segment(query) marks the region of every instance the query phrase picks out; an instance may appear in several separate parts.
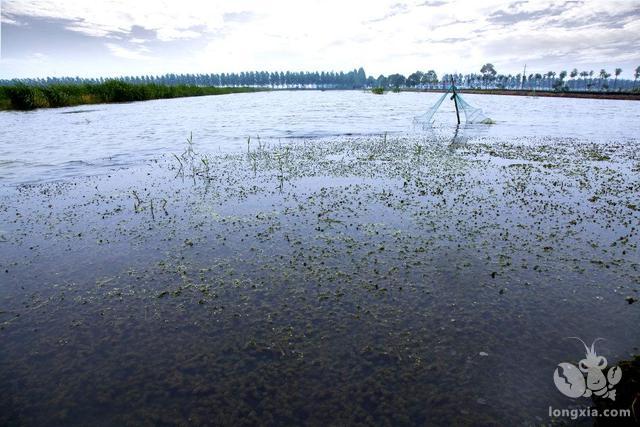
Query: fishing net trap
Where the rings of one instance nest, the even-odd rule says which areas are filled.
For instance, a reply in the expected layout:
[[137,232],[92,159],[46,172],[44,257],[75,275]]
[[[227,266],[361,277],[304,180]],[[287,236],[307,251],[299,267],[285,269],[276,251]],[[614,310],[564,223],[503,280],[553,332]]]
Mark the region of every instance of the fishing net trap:
[[472,106],[457,92],[456,88],[453,84],[426,112],[414,118],[414,123],[426,127],[430,127],[433,123],[435,114],[438,110],[446,98],[450,95],[450,100],[454,101],[458,123],[459,125],[462,113],[466,123],[492,124],[496,123],[490,118],[480,109]]

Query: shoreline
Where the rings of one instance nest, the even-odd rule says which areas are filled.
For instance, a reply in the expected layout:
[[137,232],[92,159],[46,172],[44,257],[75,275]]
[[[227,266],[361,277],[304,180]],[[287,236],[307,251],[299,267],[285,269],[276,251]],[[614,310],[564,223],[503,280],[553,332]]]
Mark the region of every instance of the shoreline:
[[[511,96],[542,97],[576,98],[589,99],[628,100],[640,101],[640,93],[618,92],[565,92],[545,91],[523,90],[489,89],[458,89],[458,93],[469,94],[498,95]],[[445,93],[444,89],[402,89],[401,92],[422,92]]]
[[0,87],[0,111],[31,111],[44,108],[54,108],[73,107],[85,105],[113,104],[164,99],[256,92],[270,90],[265,88],[243,87],[225,87],[178,85],[173,86],[150,84],[137,85],[118,81],[108,81],[100,84],[39,86],[21,85]]
[[[251,87],[206,87],[147,85],[137,85],[124,84],[124,93],[114,94],[92,93],[95,88],[100,88],[101,85],[88,86],[51,86],[47,87],[23,86],[18,89],[26,93],[10,94],[15,87],[0,87],[0,111],[31,111],[43,108],[55,108],[72,107],[86,105],[109,104],[190,97],[271,91],[320,91],[349,90],[370,92],[372,89],[316,88],[273,88]],[[640,93],[618,92],[568,92],[492,89],[458,89],[459,93],[468,94],[515,96],[621,100],[640,101]],[[399,92],[417,92],[444,93],[445,89],[426,89],[404,88]],[[152,93],[137,93],[149,89],[152,88]]]

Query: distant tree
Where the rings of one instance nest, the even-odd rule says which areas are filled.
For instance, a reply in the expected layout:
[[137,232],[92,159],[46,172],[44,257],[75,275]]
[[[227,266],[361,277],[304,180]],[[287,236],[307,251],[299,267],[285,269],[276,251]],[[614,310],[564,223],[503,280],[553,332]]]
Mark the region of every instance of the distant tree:
[[640,78],[640,66],[639,66],[635,69],[634,76],[634,87],[635,89],[636,85],[638,78]]
[[438,77],[435,71],[433,70],[429,70],[422,76],[422,80],[421,83],[426,84],[432,85],[438,83]]
[[571,71],[570,76],[570,78],[573,79],[575,79],[577,75],[578,77],[578,72],[577,68],[575,68]]
[[620,68],[616,68],[614,72],[615,74],[614,85],[614,89],[616,88],[617,84],[617,80],[619,76],[622,72],[622,69]]
[[355,83],[357,87],[363,87],[366,85],[367,81],[367,77],[365,72],[363,68],[361,66],[356,72],[356,81]]
[[536,82],[536,88],[538,88],[541,80],[542,80],[543,76],[539,73],[536,73],[534,77],[534,78]]
[[388,87],[388,78],[381,74],[377,79],[376,81],[376,85],[379,87],[385,88]]
[[610,76],[610,75],[605,69],[601,69],[599,73],[600,81],[600,89],[602,90],[609,87],[605,84],[606,78],[607,80]]
[[416,71],[408,76],[406,80],[406,85],[410,87],[414,87],[420,84],[424,75],[424,73],[420,71]]
[[393,89],[397,89],[404,85],[406,80],[405,76],[401,74],[393,74],[388,76],[388,80],[389,86],[395,88]]
[[546,74],[548,87],[550,90],[552,86],[553,78],[555,77],[556,73],[552,71],[548,71]]
[[562,90],[566,90],[567,86],[565,84],[564,79],[565,79],[567,75],[567,71],[564,70],[560,72],[558,76],[559,78],[558,80],[554,82],[553,86],[554,90],[558,91]]
[[587,78],[589,74],[587,71],[581,71],[579,74],[582,80],[582,88],[584,89],[586,88],[586,84]]
[[482,73],[484,82],[485,82],[485,87],[487,86],[487,82],[491,80],[496,76],[497,72],[495,69],[494,65],[490,63],[484,64],[481,68],[480,72]]

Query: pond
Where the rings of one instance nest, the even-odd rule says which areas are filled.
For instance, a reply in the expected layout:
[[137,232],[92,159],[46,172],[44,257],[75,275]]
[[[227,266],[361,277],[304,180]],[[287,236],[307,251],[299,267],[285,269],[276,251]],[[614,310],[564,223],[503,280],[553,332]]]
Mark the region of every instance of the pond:
[[[621,101],[469,95],[464,98],[496,121],[496,125],[455,126],[452,107],[448,101],[430,131],[414,126],[411,120],[435,102],[437,94],[404,93],[379,96],[357,91],[293,91],[192,98],[0,114],[0,342],[0,425],[148,425],[359,424],[363,425],[550,424],[549,408],[583,408],[594,404],[590,398],[567,398],[554,386],[554,372],[561,361],[577,365],[586,352],[578,337],[594,348],[612,366],[639,355],[640,223],[640,103]],[[623,381],[632,374],[622,367]]]

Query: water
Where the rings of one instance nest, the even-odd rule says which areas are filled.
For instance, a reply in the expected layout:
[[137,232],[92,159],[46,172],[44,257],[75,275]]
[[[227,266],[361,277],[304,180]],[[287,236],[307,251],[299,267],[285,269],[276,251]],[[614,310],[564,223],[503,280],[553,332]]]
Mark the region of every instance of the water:
[[[421,114],[437,100],[439,94],[415,93],[388,94],[380,96],[358,91],[300,91],[296,92],[267,92],[151,101],[138,103],[86,106],[25,112],[0,112],[0,183],[19,183],[52,180],[104,172],[107,168],[132,166],[156,157],[160,154],[180,150],[189,134],[193,132],[195,142],[202,145],[202,150],[228,152],[246,149],[246,137],[285,141],[292,138],[313,138],[344,135],[358,135],[415,133],[412,118]],[[622,140],[640,133],[640,110],[634,101],[464,95],[470,104],[484,110],[500,126],[478,127],[471,134],[492,137],[561,137],[586,138],[596,141]],[[435,117],[436,127],[446,127],[448,133],[455,118],[452,102],[445,102]]]
[[[639,375],[626,363],[639,353],[640,289],[639,104],[631,102],[466,95],[469,104],[483,108],[498,124],[454,127],[452,105],[438,115],[435,131],[414,130],[411,119],[437,98],[437,94],[402,93],[379,96],[356,92],[275,92],[2,114],[0,211],[0,425],[31,425],[284,424],[499,425],[548,424],[548,407],[562,409],[604,404],[587,398],[569,399],[556,390],[552,376],[559,362],[578,363],[586,354],[574,335],[590,344],[597,337],[596,352],[624,368],[617,404],[630,406],[628,386]],[[195,154],[183,154],[192,131]]]

